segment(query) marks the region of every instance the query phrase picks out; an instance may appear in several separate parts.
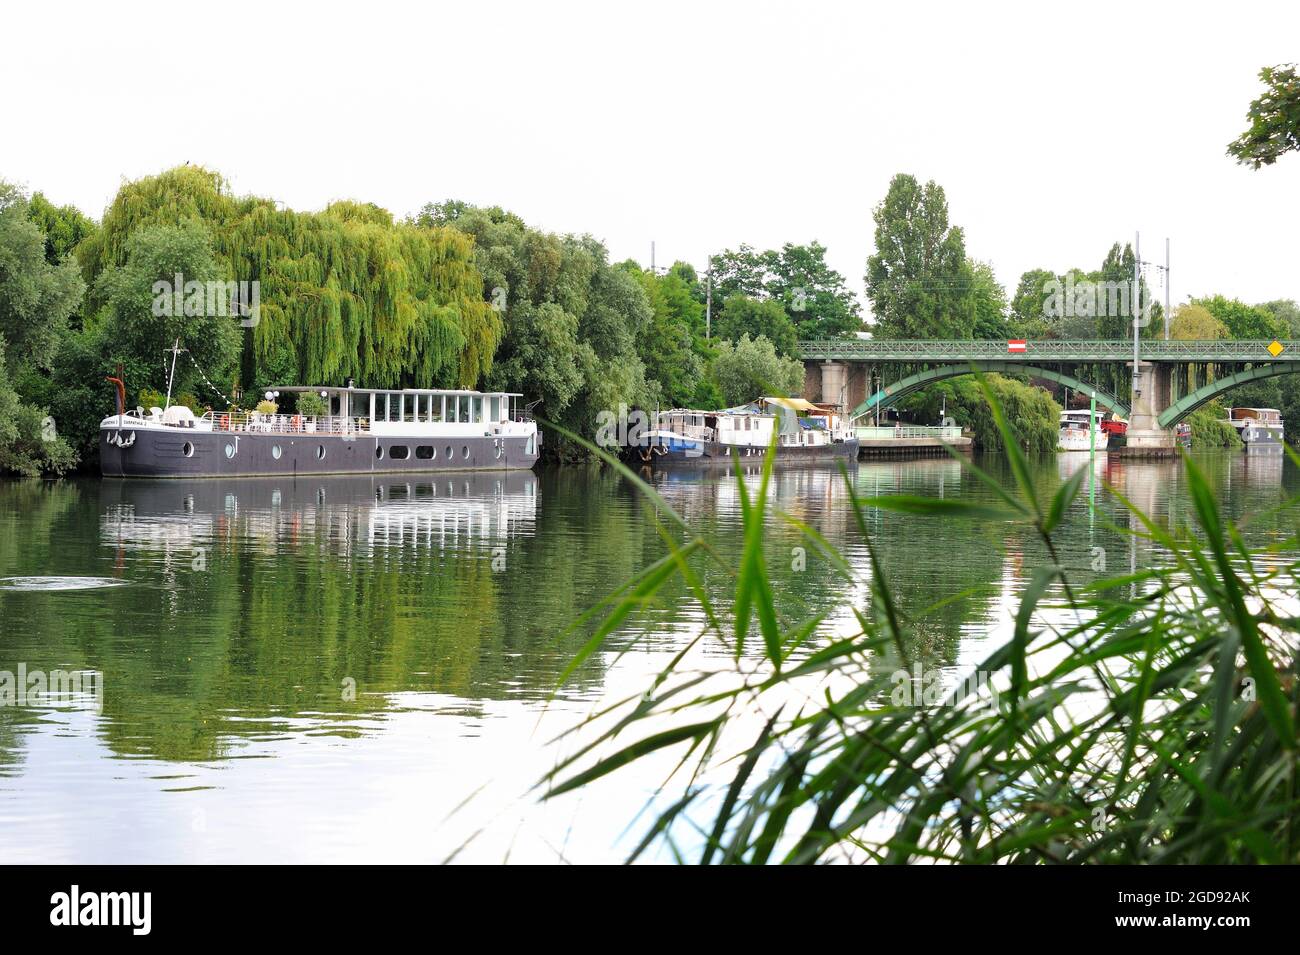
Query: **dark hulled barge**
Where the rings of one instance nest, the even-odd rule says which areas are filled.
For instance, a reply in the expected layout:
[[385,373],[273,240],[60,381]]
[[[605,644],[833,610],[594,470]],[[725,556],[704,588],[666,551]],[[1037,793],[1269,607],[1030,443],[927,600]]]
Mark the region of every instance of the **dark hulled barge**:
[[348,474],[529,469],[540,454],[541,435],[530,415],[518,405],[519,394],[454,390],[281,387],[282,394],[318,393],[328,404],[328,415],[209,411],[197,418],[187,406],[124,410],[124,389],[118,381],[118,413],[101,421],[99,448],[102,474],[111,477],[238,477],[315,474]]

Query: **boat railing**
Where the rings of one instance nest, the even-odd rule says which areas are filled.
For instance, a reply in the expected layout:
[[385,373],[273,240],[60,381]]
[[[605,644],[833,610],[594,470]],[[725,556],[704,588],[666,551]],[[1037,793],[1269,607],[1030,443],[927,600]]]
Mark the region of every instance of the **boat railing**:
[[269,414],[258,412],[213,412],[204,413],[203,419],[209,421],[214,431],[287,434],[296,433],[344,435],[370,433],[369,419],[364,417],[342,416],[308,416],[292,414]]
[[855,430],[859,440],[876,440],[922,438],[937,438],[945,440],[954,440],[962,437],[962,430],[960,426],[930,426],[902,425],[900,426],[860,426]]

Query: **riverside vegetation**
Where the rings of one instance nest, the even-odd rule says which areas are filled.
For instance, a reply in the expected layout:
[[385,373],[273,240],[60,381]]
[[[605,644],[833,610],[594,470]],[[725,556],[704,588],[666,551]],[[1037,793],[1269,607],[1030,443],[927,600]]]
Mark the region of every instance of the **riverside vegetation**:
[[[1252,552],[1237,527],[1223,519],[1206,478],[1189,458],[1185,464],[1196,526],[1163,526],[1108,487],[1133,518],[1133,531],[1164,556],[1161,564],[1078,586],[1058,554],[1054,535],[1081,492],[1086,468],[1064,482],[1048,500],[1041,496],[993,390],[981,380],[1017,484],[1012,492],[965,459],[961,465],[996,495],[996,504],[909,496],[859,497],[846,476],[848,495],[871,566],[865,579],[812,527],[768,507],[771,456],[754,491],[736,474],[745,530],[742,554],[729,562],[629,471],[660,523],[665,553],[578,620],[593,633],[570,670],[595,653],[672,579],[688,589],[707,624],[639,696],[612,704],[564,737],[570,749],[542,783],[547,798],[599,786],[603,776],[652,759],[666,760],[668,778],[651,801],[632,860],[659,849],[688,862],[1227,863],[1300,862],[1295,829],[1300,630],[1295,591],[1295,534]],[[898,697],[897,672],[913,673],[913,632],[926,615],[963,596],[959,592],[914,615],[905,615],[891,592],[890,571],[873,546],[868,511],[876,508],[948,520],[1020,523],[1040,540],[1047,559],[1020,596],[1012,635],[977,667],[978,681],[961,683],[938,702]],[[774,518],[798,527],[830,568],[870,596],[850,607],[855,633],[816,637],[829,615],[783,621],[775,607],[763,527]],[[710,598],[704,581],[720,574],[734,582],[734,601],[728,607]],[[690,652],[708,640],[721,644],[732,664],[699,663]]]

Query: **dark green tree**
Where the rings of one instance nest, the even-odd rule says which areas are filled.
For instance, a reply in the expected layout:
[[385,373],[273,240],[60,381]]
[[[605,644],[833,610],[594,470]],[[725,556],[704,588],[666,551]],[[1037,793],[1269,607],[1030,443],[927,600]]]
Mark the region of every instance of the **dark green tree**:
[[892,179],[887,195],[874,211],[876,252],[868,258],[865,280],[875,319],[875,334],[877,338],[971,339],[975,317],[969,301],[973,278],[966,257],[962,229],[949,223],[948,208],[943,189],[932,180],[922,187],[912,175],[900,174]]
[[735,343],[745,334],[753,338],[763,337],[773,344],[778,354],[785,356],[797,355],[798,336],[795,326],[780,303],[771,299],[757,299],[736,293],[726,300],[716,321],[715,329],[718,339]]

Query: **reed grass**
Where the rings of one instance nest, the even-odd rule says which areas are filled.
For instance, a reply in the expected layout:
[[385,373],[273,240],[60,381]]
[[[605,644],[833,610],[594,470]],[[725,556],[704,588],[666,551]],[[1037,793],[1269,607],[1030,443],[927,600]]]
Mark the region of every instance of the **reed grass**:
[[[572,667],[596,652],[674,576],[683,579],[707,626],[638,697],[612,703],[563,737],[568,751],[541,783],[546,798],[599,784],[603,776],[649,760],[672,765],[639,825],[629,862],[657,853],[696,863],[1290,863],[1300,860],[1296,834],[1297,656],[1294,567],[1264,571],[1236,527],[1221,515],[1205,478],[1191,459],[1184,461],[1198,527],[1171,531],[1107,487],[1134,518],[1133,531],[1164,554],[1162,565],[1080,587],[1056,554],[1054,535],[1081,488],[1082,471],[1042,500],[1015,440],[1005,440],[1014,491],[959,456],[962,466],[996,493],[996,505],[912,497],[861,498],[844,475],[856,523],[871,560],[868,582],[813,528],[784,515],[846,580],[870,585],[870,601],[852,608],[858,632],[831,638],[817,635],[825,617],[787,622],[777,611],[762,549],[774,446],[754,493],[739,479],[745,544],[738,560],[727,562],[642,480],[606,453],[592,447],[646,496],[665,543],[665,555],[577,621],[592,633]],[[1014,520],[1031,527],[1050,557],[1021,594],[1013,632],[978,667],[991,681],[982,693],[952,692],[937,705],[898,705],[882,659],[912,667],[911,618],[897,603],[865,520],[871,507],[954,520]],[[722,570],[734,586],[734,599],[725,607],[704,586],[705,573]],[[691,651],[707,639],[728,647],[727,664],[691,662]],[[1012,433],[992,394],[986,390],[999,430]],[[1269,551],[1294,551],[1295,536]]]

